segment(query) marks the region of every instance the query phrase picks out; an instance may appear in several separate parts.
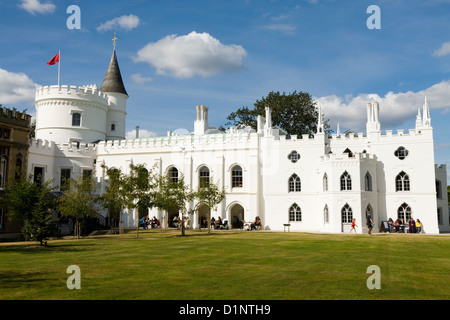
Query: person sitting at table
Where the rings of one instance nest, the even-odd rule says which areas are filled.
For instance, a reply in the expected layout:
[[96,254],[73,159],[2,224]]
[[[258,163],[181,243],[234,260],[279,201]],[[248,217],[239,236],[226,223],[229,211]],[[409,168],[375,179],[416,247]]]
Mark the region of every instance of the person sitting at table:
[[397,234],[400,230],[400,219],[397,219],[394,224],[394,226]]
[[156,228],[157,222],[157,218],[154,216],[151,221],[151,228],[154,229]]
[[176,228],[178,228],[179,224],[179,221],[177,216],[174,216],[173,220],[172,221],[172,226]]
[[256,217],[252,224],[251,225],[250,231],[251,230],[255,229],[256,231],[256,228],[261,226],[261,221],[259,217],[260,216],[256,216]]
[[222,220],[220,216],[219,216],[217,220],[215,222],[215,229],[220,229],[220,227],[222,224]]
[[415,222],[413,218],[411,216],[409,223],[409,233],[415,233],[416,231]]
[[145,229],[144,218],[143,216],[139,221],[139,226],[140,226],[144,227],[142,228]]
[[417,219],[415,224],[416,228],[416,232],[419,233],[420,233],[422,229],[422,225],[419,219]]
[[403,219],[400,219],[400,224],[401,232],[404,233],[405,231],[405,223]]
[[392,233],[394,226],[394,222],[392,218],[389,218],[388,223],[388,229],[390,233]]

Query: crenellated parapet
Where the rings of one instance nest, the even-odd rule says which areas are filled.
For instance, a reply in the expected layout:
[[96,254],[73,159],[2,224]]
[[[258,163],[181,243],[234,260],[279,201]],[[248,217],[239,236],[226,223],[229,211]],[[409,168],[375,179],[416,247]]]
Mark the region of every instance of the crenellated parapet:
[[141,152],[163,152],[170,151],[174,152],[179,151],[194,151],[226,149],[235,149],[257,147],[258,135],[254,132],[249,133],[241,132],[239,133],[228,133],[197,135],[177,135],[162,137],[153,137],[124,140],[116,140],[100,141],[98,148],[99,152],[106,152],[110,153],[114,151],[118,153]]
[[20,112],[16,110],[3,107],[0,107],[0,122],[18,126],[25,127],[29,128],[31,121],[31,117],[30,115],[25,113],[26,112]]
[[38,88],[36,92],[35,100],[37,104],[45,100],[54,100],[64,104],[70,103],[71,100],[79,100],[90,103],[95,102],[101,105],[104,105],[106,109],[109,103],[108,95],[98,89],[96,85],[90,85],[77,87],[77,86],[68,85],[64,85],[60,87],[56,85],[46,86]]
[[75,142],[58,144],[53,141],[44,140],[38,139],[31,139],[30,144],[29,151],[30,153],[54,155],[58,153],[62,153],[68,156],[75,154],[82,156],[91,157],[95,157],[97,152],[97,144],[84,144]]

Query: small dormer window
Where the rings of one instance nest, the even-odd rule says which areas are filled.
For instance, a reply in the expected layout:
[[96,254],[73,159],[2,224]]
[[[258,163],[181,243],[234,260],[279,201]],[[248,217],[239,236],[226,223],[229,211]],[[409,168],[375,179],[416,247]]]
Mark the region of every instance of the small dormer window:
[[73,113],[72,116],[72,126],[80,126],[81,124],[81,113]]

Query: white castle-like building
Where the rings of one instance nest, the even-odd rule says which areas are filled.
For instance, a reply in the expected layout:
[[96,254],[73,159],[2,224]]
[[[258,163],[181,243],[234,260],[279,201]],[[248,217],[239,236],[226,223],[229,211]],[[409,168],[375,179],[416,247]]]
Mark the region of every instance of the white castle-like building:
[[[239,227],[233,223],[236,219],[250,221],[259,215],[265,230],[284,231],[284,224],[290,224],[290,231],[342,233],[349,231],[352,218],[356,218],[358,232],[366,232],[366,214],[371,211],[375,223],[374,232],[379,231],[382,221],[400,218],[407,220],[411,217],[422,220],[424,233],[450,232],[447,196],[447,178],[446,165],[434,165],[433,131],[427,100],[418,112],[415,129],[382,132],[379,117],[380,107],[377,102],[367,103],[366,133],[325,134],[320,107],[317,131],[312,138],[309,134],[291,137],[271,123],[271,110],[267,108],[265,117],[258,117],[257,130],[232,128],[223,133],[208,124],[208,108],[204,106],[193,107],[194,129],[190,134],[177,135],[170,132],[164,137],[125,139],[126,103],[128,96],[123,83],[114,48],[111,60],[101,87],[95,85],[81,86],[45,86],[37,89],[35,102],[36,112],[36,138],[32,140],[29,155],[28,172],[53,180],[58,187],[63,178],[94,174],[99,183],[99,193],[103,193],[107,180],[102,164],[129,172],[129,163],[144,164],[150,169],[157,165],[160,174],[168,174],[175,178],[183,174],[191,190],[197,190],[201,179],[206,177],[221,182],[227,195],[211,216],[229,220],[231,227]],[[164,213],[153,208],[145,212],[123,212],[124,228],[135,228],[138,220],[143,214],[163,219]],[[190,209],[197,208],[189,217],[194,229],[198,226],[200,219],[207,216],[207,209],[190,202]],[[168,212],[170,221],[179,212]]]

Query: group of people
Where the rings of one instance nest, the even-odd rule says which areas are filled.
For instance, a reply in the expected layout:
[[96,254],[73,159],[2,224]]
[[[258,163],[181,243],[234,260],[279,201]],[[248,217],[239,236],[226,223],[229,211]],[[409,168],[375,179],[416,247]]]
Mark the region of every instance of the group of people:
[[[403,219],[398,219],[394,222],[392,218],[389,218],[388,223],[388,229],[391,234],[395,230],[396,233],[405,232],[405,227],[408,227],[408,233],[420,233],[422,230],[422,222],[418,219],[415,220],[411,217],[407,225],[404,223]],[[367,216],[367,225],[368,229],[367,234],[371,234],[374,224],[371,214],[369,213]],[[357,226],[355,217],[352,221],[350,233],[354,231],[356,235],[356,228]]]
[[422,230],[422,224],[419,218],[415,220],[411,217],[408,223],[409,224],[405,224],[403,219],[398,219],[394,222],[392,218],[389,218],[388,223],[389,232],[392,233],[395,228],[395,233],[403,232],[405,231],[405,227],[408,227],[408,232],[411,233],[420,233]]
[[143,227],[144,229],[148,229],[149,227],[149,226],[153,229],[161,227],[160,226],[160,222],[154,215],[152,219],[149,219],[149,217],[147,214],[146,216],[141,218],[139,222],[139,226]]
[[216,220],[213,216],[211,219],[211,225],[210,223],[211,228],[218,229],[228,229],[228,219],[223,219],[219,216]]

